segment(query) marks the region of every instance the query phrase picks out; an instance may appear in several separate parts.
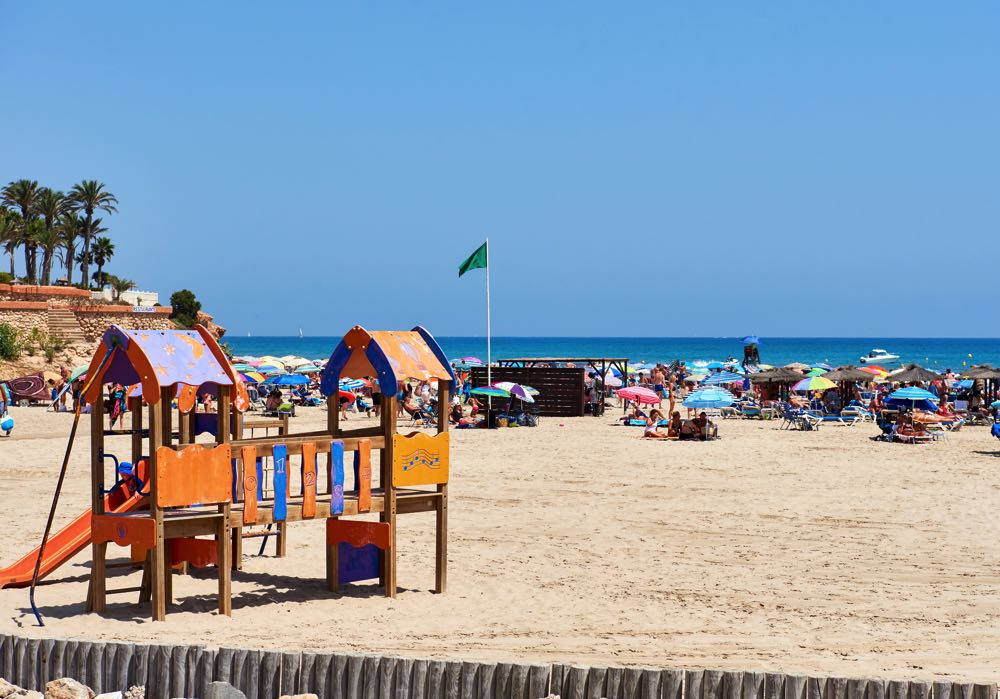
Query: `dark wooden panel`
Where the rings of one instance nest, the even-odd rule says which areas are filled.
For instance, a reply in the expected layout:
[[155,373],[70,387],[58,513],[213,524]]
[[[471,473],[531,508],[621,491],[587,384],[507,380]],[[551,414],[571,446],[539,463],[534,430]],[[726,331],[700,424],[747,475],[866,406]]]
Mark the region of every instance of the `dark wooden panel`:
[[[580,416],[584,414],[584,392],[585,368],[519,367],[492,367],[491,376],[493,382],[510,381],[533,387],[539,391],[531,411],[543,416],[558,416],[563,417]],[[473,387],[487,386],[487,371],[485,367],[475,367],[471,369],[470,379]]]

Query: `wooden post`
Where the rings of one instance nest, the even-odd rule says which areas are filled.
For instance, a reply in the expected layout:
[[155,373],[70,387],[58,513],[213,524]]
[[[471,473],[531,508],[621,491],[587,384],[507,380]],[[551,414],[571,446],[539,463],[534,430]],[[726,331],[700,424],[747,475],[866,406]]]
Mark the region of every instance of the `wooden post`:
[[[92,510],[94,514],[104,514],[104,471],[103,458],[104,434],[103,430],[104,402],[103,386],[99,386],[97,398],[92,407],[91,418],[91,464]],[[106,600],[106,544],[92,544],[92,568],[87,603],[88,611],[101,613],[105,610]]]
[[339,395],[336,389],[333,394],[327,397],[328,420],[327,418],[328,430],[332,437],[336,438],[340,435],[339,416]]
[[152,620],[157,621],[164,621],[166,616],[165,579],[167,572],[166,567],[163,510],[157,503],[158,495],[158,477],[157,448],[162,445],[162,401],[149,406],[149,449],[150,507],[155,523],[156,536],[151,558]]
[[[231,579],[233,563],[231,557],[232,553],[230,515],[231,511],[231,503],[227,502],[219,505],[218,510],[222,516],[216,533],[218,584],[218,610],[221,615],[232,616]],[[232,428],[231,420],[232,416],[232,386],[220,385],[218,389],[218,419],[216,441],[220,444],[227,444],[231,442]]]
[[142,453],[143,440],[141,432],[143,422],[142,417],[143,402],[141,397],[128,398],[128,407],[130,412],[132,433],[131,438],[131,458],[134,467],[141,457]]
[[395,487],[392,483],[393,435],[395,434],[397,422],[396,397],[395,391],[382,391],[380,418],[384,441],[380,456],[380,485],[383,491],[384,507],[380,520],[390,525],[390,543],[388,551],[382,551],[382,575],[387,597],[396,597],[396,541],[397,507]]
[[173,413],[172,404],[175,388],[172,386],[161,387],[160,396],[162,422],[162,426],[160,436],[163,445],[171,445],[173,441]]
[[[446,592],[447,580],[447,530],[448,484],[444,483],[436,487],[439,496],[436,508],[436,541],[435,564],[435,592],[440,594]],[[438,379],[438,434],[445,432],[449,429],[448,415],[449,411],[449,396],[450,380]]]

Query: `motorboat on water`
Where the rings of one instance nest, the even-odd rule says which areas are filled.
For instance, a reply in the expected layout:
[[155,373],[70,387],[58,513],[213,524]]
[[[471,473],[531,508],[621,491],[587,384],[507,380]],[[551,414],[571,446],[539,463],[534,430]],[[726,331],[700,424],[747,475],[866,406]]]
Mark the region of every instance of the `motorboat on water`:
[[864,364],[871,363],[885,363],[895,361],[900,359],[900,356],[889,352],[884,349],[878,348],[873,348],[867,356],[860,356],[859,361]]

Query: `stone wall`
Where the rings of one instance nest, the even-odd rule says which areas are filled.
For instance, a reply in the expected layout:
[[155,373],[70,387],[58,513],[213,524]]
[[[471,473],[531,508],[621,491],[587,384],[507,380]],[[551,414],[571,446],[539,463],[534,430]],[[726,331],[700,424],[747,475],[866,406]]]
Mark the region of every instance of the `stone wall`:
[[116,324],[126,329],[149,330],[167,330],[176,328],[173,322],[169,317],[172,309],[168,307],[157,307],[154,313],[134,313],[129,306],[88,306],[73,309],[82,330],[87,339],[94,342],[98,341],[108,327],[112,324]]
[[0,322],[9,324],[19,331],[26,334],[36,327],[47,331],[47,303],[9,302],[0,301]]
[[0,301],[20,301],[43,302],[51,301],[61,305],[74,305],[90,303],[91,295],[89,291],[72,287],[0,284]]

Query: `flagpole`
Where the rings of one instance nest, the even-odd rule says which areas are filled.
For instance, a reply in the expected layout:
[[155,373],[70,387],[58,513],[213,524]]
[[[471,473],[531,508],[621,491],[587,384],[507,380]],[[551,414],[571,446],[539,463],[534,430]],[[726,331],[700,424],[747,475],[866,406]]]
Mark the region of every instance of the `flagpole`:
[[490,307],[490,272],[488,236],[486,239],[486,313],[487,335],[487,381],[488,385],[492,385],[491,376],[491,330]]

